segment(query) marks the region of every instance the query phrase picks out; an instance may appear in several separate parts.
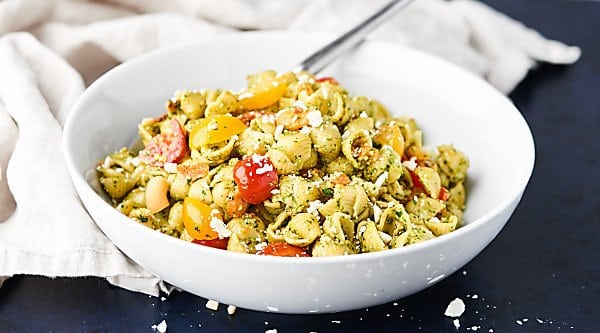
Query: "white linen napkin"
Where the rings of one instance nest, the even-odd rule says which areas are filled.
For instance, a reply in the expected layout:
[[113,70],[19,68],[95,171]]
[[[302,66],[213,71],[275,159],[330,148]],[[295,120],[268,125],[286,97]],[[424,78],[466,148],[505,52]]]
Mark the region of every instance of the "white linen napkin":
[[[25,274],[59,277],[97,276],[106,278],[113,285],[157,296],[161,291],[168,293],[171,288],[122,254],[98,229],[81,205],[66,170],[61,147],[62,127],[72,105],[88,84],[117,64],[154,49],[235,32],[239,29],[286,29],[298,31],[338,32],[347,29],[388,1],[334,0],[303,0],[291,1],[269,0],[193,0],[161,1],[114,0],[102,1],[68,0],[2,0],[0,7],[0,283],[10,276]],[[538,61],[568,65],[579,58],[581,50],[545,38],[508,17],[478,2],[471,0],[417,0],[404,11],[372,33],[370,37],[415,47],[448,59],[485,78],[503,92],[510,92]]]

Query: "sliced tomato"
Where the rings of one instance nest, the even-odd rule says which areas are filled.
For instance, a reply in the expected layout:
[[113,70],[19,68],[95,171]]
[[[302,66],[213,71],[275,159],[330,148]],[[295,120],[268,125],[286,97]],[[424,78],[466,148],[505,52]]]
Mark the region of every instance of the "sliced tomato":
[[323,77],[315,79],[315,82],[319,83],[328,82],[332,84],[339,85],[338,81],[335,78],[331,77]]
[[155,166],[162,166],[166,163],[177,163],[188,153],[186,136],[185,132],[180,123],[175,119],[170,119],[169,124],[170,132],[163,132],[155,136],[146,144],[144,149],[139,153],[140,160],[145,163]]
[[443,201],[447,201],[449,198],[450,194],[449,190],[442,186],[438,195],[438,199],[439,199]]
[[233,176],[243,200],[251,204],[258,204],[272,197],[271,191],[277,187],[278,183],[278,174],[269,158],[262,155],[253,154],[245,157],[236,164],[233,171]]
[[256,253],[262,255],[278,256],[287,257],[310,257],[310,254],[303,249],[297,246],[292,245],[284,242],[276,242],[274,243],[270,243],[262,250]]
[[246,128],[243,122],[239,119],[235,117],[226,115],[216,115],[214,116],[210,116],[200,120],[191,130],[189,143],[191,148],[197,149],[204,145],[218,143],[226,140],[237,134],[243,132]]
[[419,178],[415,172],[411,170],[409,170],[409,173],[414,187],[423,189],[424,187]]
[[200,240],[196,239],[192,241],[193,243],[197,244],[211,247],[226,250],[228,244],[229,238],[225,238],[219,239],[221,238],[215,238],[217,239],[205,240]]
[[238,96],[239,105],[246,110],[254,110],[266,108],[276,103],[285,93],[287,89],[287,83],[275,80],[258,86],[258,87],[249,89]]
[[197,240],[210,240],[218,238],[218,234],[210,225],[211,220],[213,217],[213,209],[202,201],[198,199],[190,197],[185,197],[183,204],[183,209],[182,213],[183,217],[184,227],[191,237]]

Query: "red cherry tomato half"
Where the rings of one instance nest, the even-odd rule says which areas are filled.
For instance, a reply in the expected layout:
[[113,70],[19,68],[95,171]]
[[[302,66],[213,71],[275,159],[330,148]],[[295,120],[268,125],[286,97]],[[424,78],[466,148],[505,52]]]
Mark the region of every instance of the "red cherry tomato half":
[[153,137],[146,145],[144,149],[139,153],[140,160],[147,164],[155,166],[163,166],[166,162],[175,163],[181,160],[187,153],[187,143],[185,131],[176,119],[169,120],[170,132],[163,132]]
[[278,256],[287,257],[310,257],[310,255],[303,249],[297,246],[292,245],[284,242],[277,242],[273,243],[269,243],[262,251],[256,253],[262,255]]
[[410,176],[413,183],[413,186],[417,188],[423,188],[423,184],[421,182],[419,178],[414,171],[409,171]]
[[450,194],[449,190],[444,187],[441,187],[438,197],[438,199],[442,200],[443,201],[447,201],[449,198]]
[[328,82],[332,84],[339,85],[338,81],[335,78],[331,77],[321,77],[323,78],[319,78],[315,79],[315,82],[321,83],[324,82]]
[[229,238],[214,238],[216,239],[206,240],[202,240],[194,239],[192,242],[196,244],[212,247],[214,248],[226,250],[228,244]]
[[243,200],[251,204],[257,204],[269,199],[272,195],[271,191],[277,187],[278,181],[278,174],[269,158],[261,155],[254,154],[245,157],[236,164],[233,171],[234,180],[237,185]]

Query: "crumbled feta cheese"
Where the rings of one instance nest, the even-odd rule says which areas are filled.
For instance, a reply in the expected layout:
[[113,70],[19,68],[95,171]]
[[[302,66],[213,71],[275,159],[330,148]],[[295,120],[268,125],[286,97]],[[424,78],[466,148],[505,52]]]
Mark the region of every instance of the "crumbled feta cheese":
[[475,325],[476,326],[467,327],[467,330],[477,331],[478,330],[482,327],[481,326]]
[[316,111],[311,111],[307,113],[307,118],[310,126],[313,127],[318,127],[322,124],[323,120],[320,111],[314,110]]
[[373,217],[375,222],[377,223],[379,221],[382,211],[380,207],[376,204],[373,204]]
[[237,308],[235,307],[237,306],[232,305],[228,305],[227,310],[228,314],[231,315],[235,314]]
[[231,236],[231,231],[230,231],[222,220],[216,216],[212,216],[212,218],[210,222],[210,226],[213,230],[217,232],[220,239],[223,239]]
[[137,157],[131,158],[131,160],[130,161],[132,165],[136,167],[140,165],[140,161],[139,157],[135,156]]
[[268,329],[270,330],[266,330],[265,333],[277,333],[277,329]]
[[381,120],[377,120],[375,123],[375,128],[378,129],[383,125],[383,121]]
[[268,244],[265,242],[260,242],[255,245],[255,247],[256,251],[260,251],[264,250],[264,249]]
[[[431,220],[430,218],[428,222],[431,223],[439,223],[441,222],[439,218],[435,216],[431,218]],[[475,296],[474,298],[476,298]]]
[[334,323],[339,324],[342,322],[339,320],[332,320],[331,322]]
[[212,119],[207,126],[207,129],[210,130],[218,130],[218,124],[216,120],[214,119]]
[[382,240],[385,244],[389,244],[392,240],[392,237],[388,234],[384,232],[380,231],[379,230],[379,234]]
[[214,300],[208,300],[205,306],[207,308],[214,311],[217,311],[219,306],[219,302],[218,302]]
[[158,324],[152,325],[151,327],[152,329],[157,331],[161,333],[163,333],[167,332],[167,324],[165,320],[163,320]]
[[271,113],[266,113],[268,114],[264,114],[261,118],[264,123],[275,124],[275,115]]
[[363,225],[359,228],[358,233],[359,236],[363,234],[366,230],[366,226],[364,225]]
[[459,319],[455,319],[454,318],[453,323],[456,329],[460,328],[460,323]]
[[516,323],[519,325],[523,325],[523,322],[520,320],[516,320]]
[[474,296],[473,294],[471,298],[474,299],[478,299],[479,296],[476,294],[474,294]]
[[380,175],[379,175],[374,184],[375,184],[376,189],[379,189],[384,183],[387,179],[388,175],[388,173],[389,172],[385,171]]
[[273,312],[277,312],[279,311],[278,307],[272,306],[267,306],[267,310]]
[[368,118],[368,114],[364,111],[362,111],[359,115],[359,117],[364,118]]
[[115,172],[119,173],[123,173],[124,171],[124,169],[120,167],[116,167],[118,168],[115,168]]
[[538,318],[536,318],[536,320],[539,324],[543,324],[544,322],[542,319]]
[[176,163],[168,162],[166,163],[165,163],[163,167],[166,172],[171,173],[177,173],[177,165]]
[[279,194],[280,192],[281,191],[277,188],[274,189],[269,192],[273,195]]
[[239,137],[238,135],[234,135],[229,139],[236,141],[240,138]]
[[310,134],[310,128],[305,126],[301,128],[299,132],[302,134],[303,134],[307,135]]
[[274,170],[272,164],[264,164],[264,165],[256,169],[256,171],[255,171],[257,175],[266,174],[264,173],[270,172]]
[[465,309],[465,305],[461,298],[456,298],[450,302],[444,314],[445,316],[452,317],[459,317],[464,313]]
[[293,103],[293,106],[298,107],[304,110],[307,110],[307,106],[302,101],[298,100]]
[[276,139],[282,134],[284,129],[283,125],[277,125],[275,129],[274,136],[275,140]]
[[318,213],[318,209],[323,206],[323,203],[319,200],[315,200],[311,202],[310,202],[308,207],[307,209],[307,213],[309,213],[313,214]]
[[403,162],[402,163],[403,167],[404,166],[411,171],[414,171],[417,167],[418,166],[416,162],[416,157],[412,156],[414,157],[409,158],[411,159]]

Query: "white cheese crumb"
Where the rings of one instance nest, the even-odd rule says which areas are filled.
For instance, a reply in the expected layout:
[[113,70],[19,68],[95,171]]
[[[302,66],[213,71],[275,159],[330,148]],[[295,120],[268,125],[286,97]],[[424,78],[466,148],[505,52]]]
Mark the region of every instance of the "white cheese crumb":
[[163,167],[166,172],[174,174],[175,173],[177,173],[177,165],[176,163],[168,162],[166,164],[165,162]]
[[384,121],[378,120],[375,122],[375,128],[378,129],[382,126],[383,122]]
[[418,165],[417,165],[416,161],[416,157],[412,156],[414,157],[409,158],[411,159],[403,162],[402,163],[403,167],[404,166],[411,171],[414,171]]
[[433,217],[427,222],[432,223],[439,223],[441,222],[439,218],[434,216],[435,217]]
[[310,202],[308,207],[307,208],[307,213],[313,214],[318,213],[318,209],[323,206],[323,203],[319,200],[315,200],[311,202]]
[[132,165],[137,167],[138,166],[140,165],[140,161],[139,157],[135,156],[137,157],[132,158],[130,161]]
[[303,134],[307,135],[310,134],[310,128],[305,126],[301,128],[299,132],[302,134]]
[[472,327],[467,327],[467,330],[477,331],[478,330],[482,327],[480,326],[470,326]]
[[228,314],[231,315],[235,314],[237,308],[235,307],[237,306],[232,305],[228,305],[227,310]]
[[264,164],[263,166],[256,169],[256,174],[259,175],[264,174],[268,172],[270,172],[274,170],[272,164]]
[[364,225],[363,225],[359,228],[358,232],[358,236],[362,235],[366,230],[366,226]]
[[265,333],[277,333],[277,329],[268,329],[270,330],[266,330]]
[[465,309],[465,305],[461,298],[456,298],[450,302],[444,314],[445,316],[452,317],[459,317],[464,313]]
[[368,118],[368,114],[364,111],[362,111],[359,115],[359,117],[364,118]]
[[325,99],[328,99],[328,92],[329,94],[327,87],[323,85],[321,89],[322,89],[322,94]]
[[310,126],[313,127],[318,127],[322,124],[323,120],[320,111],[311,111],[307,113],[307,118]]
[[267,306],[267,310],[273,312],[277,312],[279,311],[278,307],[272,306]]
[[211,120],[207,126],[207,129],[210,130],[218,130],[218,124],[216,120],[214,119],[212,120]]
[[229,139],[236,141],[240,138],[239,137],[238,135],[234,135]]
[[208,300],[205,306],[207,308],[214,311],[217,311],[219,306],[219,302],[218,302],[214,300]]
[[478,299],[479,296],[476,294],[474,294],[474,296],[473,294],[471,298],[474,299]]
[[342,322],[339,320],[332,320],[331,322],[334,323],[339,324]]
[[520,320],[516,320],[516,323],[519,325],[523,325],[523,322]]
[[538,318],[536,318],[536,320],[539,324],[543,324],[544,322],[542,319]]
[[381,216],[382,211],[380,207],[376,204],[373,204],[373,213],[374,221],[377,223],[379,220]]
[[220,239],[223,239],[231,236],[231,231],[230,231],[222,220],[215,216],[213,216],[210,222],[210,226],[213,230],[217,232]]
[[350,133],[350,131],[346,130],[342,135],[342,139],[344,140],[349,137]]
[[163,320],[158,324],[152,325],[151,327],[152,329],[157,331],[161,333],[163,333],[167,332],[167,324],[165,320]]
[[304,102],[303,102],[299,100],[298,100],[293,103],[293,106],[298,107],[304,110],[307,110],[307,107]]
[[392,237],[388,234],[384,232],[380,231],[379,230],[379,234],[382,240],[385,244],[389,244],[392,240]]
[[277,138],[282,134],[284,129],[283,125],[277,125],[275,129],[274,136],[275,139],[279,139]]
[[279,192],[281,191],[277,188],[274,189],[269,192],[273,195],[281,193]]
[[455,319],[454,318],[453,323],[456,329],[460,328],[460,323],[459,319]]
[[378,189],[384,184],[384,183],[387,179],[388,175],[388,172],[386,171],[384,171],[376,180],[374,184],[377,190]]
[[260,251],[264,250],[264,249],[268,244],[265,242],[259,242],[261,243],[257,243],[255,246],[256,251]]

